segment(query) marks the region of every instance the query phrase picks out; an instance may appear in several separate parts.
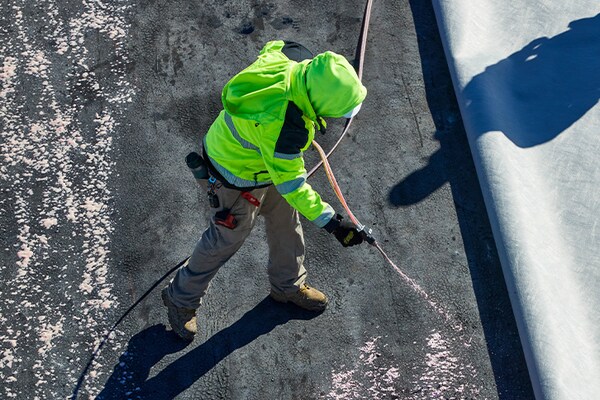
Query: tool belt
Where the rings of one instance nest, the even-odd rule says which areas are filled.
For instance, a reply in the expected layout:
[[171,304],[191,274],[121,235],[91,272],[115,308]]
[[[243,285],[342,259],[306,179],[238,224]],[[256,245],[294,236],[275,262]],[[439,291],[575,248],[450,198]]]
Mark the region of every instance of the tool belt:
[[225,187],[243,192],[248,192],[255,189],[269,187],[271,183],[267,184],[259,185],[251,187],[240,187],[233,185],[226,180],[217,170],[211,162],[203,146],[202,149],[202,156],[205,162],[211,176],[214,177]]

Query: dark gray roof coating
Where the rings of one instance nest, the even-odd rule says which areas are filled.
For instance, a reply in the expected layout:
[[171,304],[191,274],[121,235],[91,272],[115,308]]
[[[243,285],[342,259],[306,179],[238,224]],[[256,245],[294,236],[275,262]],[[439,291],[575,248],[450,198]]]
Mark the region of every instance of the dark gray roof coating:
[[[309,282],[330,295],[331,305],[318,316],[269,300],[266,271],[267,252],[262,225],[217,275],[199,313],[199,335],[191,344],[181,343],[165,327],[166,315],[156,290],[133,310],[102,349],[85,376],[81,375],[97,342],[119,317],[166,271],[187,255],[206,225],[206,198],[183,163],[187,152],[198,149],[200,138],[220,109],[220,89],[231,76],[251,62],[266,41],[279,38],[297,41],[317,53],[331,49],[353,59],[364,6],[362,1],[303,2],[207,1],[115,1],[5,0],[0,9],[0,155],[2,250],[0,294],[0,398],[16,398],[207,399],[426,399],[430,398],[529,399],[533,396],[494,242],[454,95],[431,5],[421,1],[374,3],[363,77],[369,93],[345,140],[329,160],[353,212],[371,228],[391,258],[429,297],[425,300],[370,247],[343,249],[332,236],[304,221]],[[310,179],[313,186],[340,211],[322,170]],[[327,134],[318,140],[327,149],[334,143],[344,121],[331,121]],[[307,166],[316,163],[318,156],[312,150],[306,154]],[[451,316],[447,321],[429,304]]]

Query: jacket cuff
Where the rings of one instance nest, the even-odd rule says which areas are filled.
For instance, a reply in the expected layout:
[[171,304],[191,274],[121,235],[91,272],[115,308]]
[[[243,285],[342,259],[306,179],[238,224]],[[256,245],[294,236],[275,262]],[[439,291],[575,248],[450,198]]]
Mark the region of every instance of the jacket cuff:
[[325,209],[316,219],[312,220],[313,223],[319,227],[322,228],[332,220],[336,219],[334,218],[333,218],[336,214],[334,210],[328,203]]
[[323,227],[327,232],[332,233],[340,226],[340,223],[341,217],[338,213],[336,216],[331,218],[329,222],[326,223]]

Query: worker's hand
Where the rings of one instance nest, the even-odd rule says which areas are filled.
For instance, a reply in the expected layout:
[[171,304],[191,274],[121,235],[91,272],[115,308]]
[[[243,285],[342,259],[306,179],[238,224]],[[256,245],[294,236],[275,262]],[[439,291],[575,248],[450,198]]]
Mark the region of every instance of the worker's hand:
[[363,237],[353,224],[349,221],[344,221],[341,215],[338,214],[328,222],[324,227],[329,233],[333,233],[337,240],[345,247],[357,245],[363,243]]

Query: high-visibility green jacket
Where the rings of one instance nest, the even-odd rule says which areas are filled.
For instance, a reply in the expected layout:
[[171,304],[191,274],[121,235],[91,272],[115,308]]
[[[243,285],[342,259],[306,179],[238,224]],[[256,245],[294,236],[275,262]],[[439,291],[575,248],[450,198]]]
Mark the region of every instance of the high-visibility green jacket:
[[302,153],[309,147],[320,124],[325,124],[321,117],[341,117],[362,102],[366,95],[366,89],[360,82],[353,68],[344,57],[332,52],[327,52],[299,62],[290,59],[284,53],[285,41],[272,41],[265,45],[255,62],[235,76],[227,83],[222,92],[223,110],[210,128],[204,139],[204,149],[212,168],[230,185],[243,190],[274,184],[279,193],[296,209],[309,220],[322,227],[335,215],[333,208],[321,199],[306,181],[307,176]]

